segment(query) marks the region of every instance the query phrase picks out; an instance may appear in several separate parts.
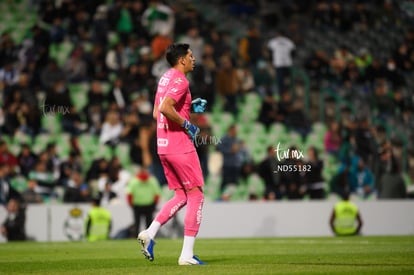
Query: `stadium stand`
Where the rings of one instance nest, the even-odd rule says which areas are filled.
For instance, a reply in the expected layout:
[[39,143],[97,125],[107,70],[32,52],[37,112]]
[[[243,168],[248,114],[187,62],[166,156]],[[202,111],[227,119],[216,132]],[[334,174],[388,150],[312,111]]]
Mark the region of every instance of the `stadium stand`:
[[[82,174],[86,175],[93,162],[100,158],[111,160],[119,157],[119,164],[108,169],[105,174],[114,185],[121,183],[121,171],[133,176],[141,165],[151,167],[151,136],[145,139],[151,125],[147,110],[151,107],[157,76],[165,66],[161,60],[151,58],[156,35],[150,33],[142,18],[146,9],[152,9],[153,15],[150,20],[161,20],[173,15],[175,24],[168,34],[170,38],[178,38],[186,34],[189,25],[197,26],[205,44],[214,49],[210,53],[205,46],[202,67],[202,85],[209,88],[208,92],[213,94],[208,111],[200,121],[206,121],[215,140],[210,139],[210,172],[206,179],[206,193],[210,200],[225,199],[219,189],[221,178],[216,146],[231,124],[237,124],[239,138],[245,142],[251,156],[252,169],[234,189],[226,192],[226,200],[267,199],[264,181],[256,174],[255,167],[265,156],[267,147],[281,144],[285,148],[294,146],[305,153],[302,164],[306,163],[306,151],[311,145],[318,150],[324,165],[322,173],[328,197],[332,195],[332,180],[346,168],[352,170],[350,159],[355,156],[364,157],[377,181],[382,175],[382,163],[378,161],[385,145],[392,146],[393,157],[406,184],[407,194],[414,193],[414,47],[413,17],[404,6],[404,2],[378,1],[374,4],[356,1],[219,1],[159,1],[174,9],[174,15],[163,14],[147,1],[108,0],[103,4],[98,1],[1,1],[0,8],[4,15],[0,19],[0,92],[0,133],[10,152],[18,159],[23,144],[28,144],[38,157],[50,143],[56,143],[58,155],[53,162],[53,156],[47,157],[48,169],[59,178],[59,162],[65,161],[73,150],[81,152]],[[224,99],[214,91],[214,75],[222,55],[228,55],[239,71],[250,69],[256,84],[252,90],[241,92],[237,98],[237,115],[224,110]],[[296,45],[293,68],[291,72],[290,101],[282,103],[282,97],[275,84],[275,73],[266,44],[276,30],[283,30]],[[116,143],[102,144],[99,140],[100,128],[109,109],[118,112],[123,123],[127,113],[137,114],[139,123],[130,128],[127,136],[120,136]],[[341,151],[335,157],[325,151],[325,140],[328,129],[327,125],[333,119],[341,124]],[[275,100],[274,121],[268,128],[258,120],[266,93],[270,93]],[[141,163],[134,163],[130,157],[131,143],[128,134],[148,140],[142,146],[143,155]],[[9,175],[10,184],[20,192],[24,192],[28,178],[22,175],[18,164]],[[92,80],[99,80],[104,88],[104,102],[90,102],[88,95]],[[109,66],[111,51],[119,42],[128,63],[117,67]],[[116,78],[123,78],[127,103],[109,98]],[[61,95],[66,93],[71,101],[55,106],[47,106],[53,88]],[[245,61],[240,53],[241,40],[257,47],[248,53],[257,61]],[[29,76],[30,90],[19,86],[18,79],[23,73]],[[190,87],[195,95],[203,96],[200,84],[195,78]],[[75,71],[85,72],[86,78],[68,80],[65,76]],[[255,41],[247,34],[253,25],[260,31]],[[44,73],[50,60],[56,60],[57,69]],[[301,198],[308,199],[305,182],[300,182]],[[67,61],[79,54],[81,61],[70,66]],[[49,82],[56,83],[63,80],[63,88],[47,86]],[[86,182],[97,193],[100,184]],[[136,73],[131,76],[129,67],[137,65]],[[304,133],[298,130],[303,123],[309,128]],[[356,190],[351,190],[359,199],[366,199]],[[361,126],[366,117],[369,124],[367,130]],[[33,93],[37,98],[33,102],[28,100]],[[366,147],[372,148],[368,153],[361,151]],[[103,50],[95,52],[97,44]],[[132,30],[124,27],[132,23]],[[288,114],[281,111],[290,107]],[[277,199],[288,199],[283,194]],[[270,78],[270,87],[265,78]],[[376,194],[381,190],[372,190]]]

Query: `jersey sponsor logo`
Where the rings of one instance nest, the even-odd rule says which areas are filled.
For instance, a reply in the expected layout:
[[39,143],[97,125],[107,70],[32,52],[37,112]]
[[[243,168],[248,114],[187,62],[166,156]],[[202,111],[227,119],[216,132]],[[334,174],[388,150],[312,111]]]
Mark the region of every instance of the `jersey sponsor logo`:
[[178,79],[177,77],[174,81],[175,84],[179,84],[183,82],[183,80],[180,76]]
[[161,147],[165,147],[168,146],[168,139],[162,138],[158,138],[157,141],[157,145]]
[[184,185],[188,185],[192,182],[188,181],[186,181],[181,183]]
[[172,87],[171,92],[175,93],[179,90],[177,88],[173,88]]
[[83,213],[82,209],[75,207],[69,210],[69,216],[65,219],[63,227],[64,233],[66,237],[70,240],[78,241],[83,239],[84,229],[84,220]]
[[163,129],[168,129],[168,124],[160,122],[159,124],[158,122],[158,128]]
[[169,78],[163,77],[161,77],[159,81],[159,85],[162,86],[167,86],[169,82]]

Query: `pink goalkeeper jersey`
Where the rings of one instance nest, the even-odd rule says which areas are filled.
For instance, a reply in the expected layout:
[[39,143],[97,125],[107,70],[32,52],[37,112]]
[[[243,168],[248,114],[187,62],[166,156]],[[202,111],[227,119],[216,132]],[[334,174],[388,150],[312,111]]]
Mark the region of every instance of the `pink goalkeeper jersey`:
[[[190,118],[191,100],[191,94],[189,88],[189,83],[184,74],[176,69],[172,68],[163,74],[159,81],[155,98],[155,105],[159,106],[163,99],[168,96],[176,101],[175,109],[180,116],[187,120]],[[158,154],[164,155],[167,154],[181,154],[195,151],[195,148],[188,135],[180,125],[168,119],[158,111],[157,118],[157,144]]]

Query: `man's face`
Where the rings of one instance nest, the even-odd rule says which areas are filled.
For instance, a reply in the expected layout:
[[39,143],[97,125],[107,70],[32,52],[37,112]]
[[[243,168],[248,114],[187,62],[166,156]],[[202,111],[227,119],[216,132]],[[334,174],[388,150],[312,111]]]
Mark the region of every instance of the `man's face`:
[[18,212],[18,208],[19,206],[17,201],[13,199],[12,199],[8,202],[7,209],[10,213],[16,213]]
[[237,135],[237,128],[234,126],[230,128],[229,131],[229,136],[234,137]]
[[192,53],[192,50],[189,49],[186,56],[183,59],[183,63],[185,72],[189,72],[193,70],[195,65],[195,59]]

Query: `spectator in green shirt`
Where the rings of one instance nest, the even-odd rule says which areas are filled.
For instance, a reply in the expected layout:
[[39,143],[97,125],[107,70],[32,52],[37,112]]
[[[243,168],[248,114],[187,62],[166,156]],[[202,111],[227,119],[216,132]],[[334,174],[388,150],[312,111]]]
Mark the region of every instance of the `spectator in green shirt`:
[[141,217],[145,217],[146,227],[149,227],[153,219],[153,215],[155,211],[161,192],[160,184],[155,176],[151,175],[144,167],[137,175],[128,182],[127,191],[127,199],[129,204],[133,209],[135,224],[135,231],[138,235],[140,228],[140,223]]

